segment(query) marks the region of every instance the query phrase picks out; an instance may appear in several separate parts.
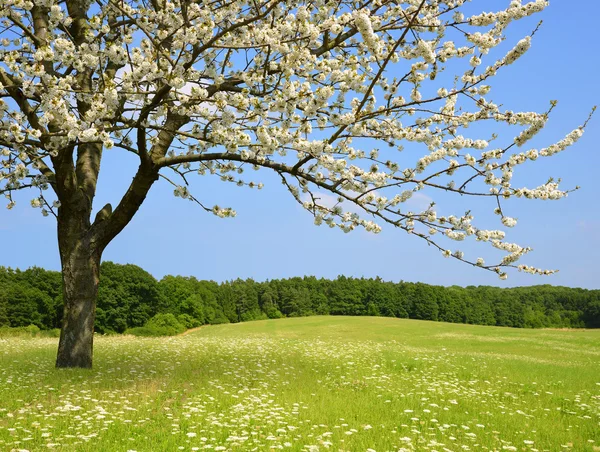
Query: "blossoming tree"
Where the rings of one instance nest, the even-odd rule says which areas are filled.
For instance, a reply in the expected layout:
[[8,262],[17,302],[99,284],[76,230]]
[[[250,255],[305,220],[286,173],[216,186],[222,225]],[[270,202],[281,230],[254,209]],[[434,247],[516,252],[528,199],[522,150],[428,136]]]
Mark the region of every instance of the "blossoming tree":
[[[506,111],[491,99],[489,81],[529,50],[535,30],[499,56],[494,56],[510,23],[543,10],[548,1],[508,1],[505,10],[466,17],[461,11],[466,0],[331,0],[298,1],[265,0],[0,0],[2,23],[0,43],[0,190],[11,209],[15,190],[34,189],[33,206],[56,218],[64,287],[64,316],[56,367],[90,367],[100,258],[107,245],[126,227],[159,177],[174,185],[174,195],[189,199],[222,218],[236,215],[232,208],[206,207],[187,190],[188,175],[218,175],[223,181],[259,188],[263,185],[247,178],[247,170],[267,169],[277,173],[293,198],[322,223],[348,231],[361,227],[376,233],[387,222],[438,248],[445,255],[499,274],[504,279],[508,267],[535,273],[550,272],[516,263],[530,249],[504,240],[504,231],[477,228],[470,213],[440,217],[433,203],[422,212],[410,212],[403,203],[421,189],[442,190],[455,195],[488,197],[503,226],[512,227],[517,221],[503,214],[502,201],[509,198],[558,199],[568,194],[553,180],[532,188],[512,186],[512,174],[522,163],[561,152],[582,136],[585,123],[560,141],[538,151],[526,144],[545,125],[551,108],[543,113]],[[129,152],[139,157],[139,168],[118,205],[93,209],[102,156],[106,153]],[[490,265],[446,249],[445,240],[486,242],[506,253],[500,261]],[[502,129],[515,124],[518,130],[504,138],[467,137],[466,128],[475,123],[493,121]],[[423,150],[416,162],[402,157],[403,146]],[[325,202],[322,193],[333,194],[338,203]]]

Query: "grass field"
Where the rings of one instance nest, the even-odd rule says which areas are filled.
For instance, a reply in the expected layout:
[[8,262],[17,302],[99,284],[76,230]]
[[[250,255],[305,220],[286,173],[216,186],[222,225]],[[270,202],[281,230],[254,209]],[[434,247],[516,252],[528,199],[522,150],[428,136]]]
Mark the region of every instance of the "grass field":
[[0,338],[0,451],[22,450],[115,451],[267,450],[422,451],[504,450],[547,451],[600,451],[600,331],[523,330],[369,317],[312,317],[204,327],[183,336],[171,338],[97,337],[95,344],[95,368],[91,371],[53,369],[57,339]]

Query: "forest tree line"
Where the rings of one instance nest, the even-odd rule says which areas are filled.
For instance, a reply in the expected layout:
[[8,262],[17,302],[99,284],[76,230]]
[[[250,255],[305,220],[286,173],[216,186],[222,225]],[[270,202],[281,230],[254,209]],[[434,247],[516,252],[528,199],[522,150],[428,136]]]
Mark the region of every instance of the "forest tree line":
[[[221,283],[180,276],[166,276],[159,280],[138,266],[104,262],[102,266],[96,318],[96,333],[122,333],[131,328],[142,327],[158,314],[171,314],[186,328],[209,324],[232,323],[260,319],[316,315],[382,316],[473,324],[531,328],[551,327],[600,328],[600,291],[544,285],[503,289],[489,286],[447,287],[407,282],[392,283],[379,279],[349,278],[341,276],[334,281],[310,276],[260,282],[250,279],[229,281]],[[0,267],[0,326],[17,327],[35,325],[42,329],[60,328],[62,314],[62,286],[60,273],[35,267],[23,271]]]

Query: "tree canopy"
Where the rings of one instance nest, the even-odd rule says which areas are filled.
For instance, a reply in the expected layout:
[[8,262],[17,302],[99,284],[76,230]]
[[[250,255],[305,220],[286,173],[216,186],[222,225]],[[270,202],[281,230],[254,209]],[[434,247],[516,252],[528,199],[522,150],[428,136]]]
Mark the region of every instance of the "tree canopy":
[[[498,58],[488,55],[501,44],[511,23],[544,10],[548,1],[512,1],[506,10],[466,16],[460,10],[465,0],[284,2],[93,1],[3,1],[0,13],[5,19],[0,59],[1,146],[3,165],[0,190],[8,197],[8,208],[14,207],[13,191],[25,188],[41,189],[31,203],[45,215],[54,214],[77,193],[93,201],[103,148],[138,154],[141,167],[115,211],[107,205],[90,226],[101,249],[128,223],[159,175],[174,186],[174,195],[192,200],[217,216],[235,216],[234,209],[206,205],[187,191],[187,174],[216,175],[226,182],[261,188],[262,184],[246,178],[247,169],[267,168],[277,172],[293,197],[322,223],[348,231],[360,226],[377,233],[381,224],[389,223],[440,247],[442,253],[500,273],[501,277],[529,248],[504,241],[504,231],[476,228],[471,212],[440,216],[434,204],[422,212],[409,212],[401,207],[417,190],[435,189],[467,196],[487,196],[503,227],[514,227],[516,220],[504,214],[500,201],[510,198],[559,199],[566,194],[553,179],[534,188],[512,186],[512,176],[522,163],[561,152],[581,137],[585,124],[541,150],[527,148],[527,142],[544,127],[554,103],[544,112],[512,112],[493,100],[489,81],[519,58],[531,47],[535,30]],[[438,244],[437,233],[457,242],[469,237],[489,243],[507,254],[492,266]],[[465,128],[484,120],[519,126],[520,131],[498,138],[469,137]],[[412,164],[399,160],[399,154],[406,146],[423,148],[423,155]],[[329,191],[339,199],[332,205],[319,194]],[[549,272],[521,264],[519,269],[542,274]],[[450,64],[455,78],[447,78],[442,72]],[[346,207],[350,204],[359,205],[362,214]],[[52,186],[55,196],[44,191]],[[174,170],[168,178],[163,169]]]

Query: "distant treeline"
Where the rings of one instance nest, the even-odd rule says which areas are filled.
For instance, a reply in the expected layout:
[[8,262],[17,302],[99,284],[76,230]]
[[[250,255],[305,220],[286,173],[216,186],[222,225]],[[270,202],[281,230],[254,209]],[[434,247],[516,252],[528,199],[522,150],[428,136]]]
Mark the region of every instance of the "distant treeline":
[[[138,266],[103,262],[101,269],[101,279],[97,308],[96,331],[102,333],[123,333],[126,329],[144,326],[155,314],[172,314],[186,328],[207,324],[215,324],[271,318],[316,315],[357,315],[382,316],[474,324],[534,328],[545,327],[600,328],[600,291],[546,285],[505,289],[487,286],[447,287],[405,282],[395,283],[380,280],[338,277],[335,281],[308,277],[258,282],[251,279],[230,281],[222,283],[198,280],[193,277],[167,276],[159,281]],[[24,271],[0,267],[0,326],[20,327],[33,324],[42,329],[59,328],[62,314],[61,273],[34,267]]]

